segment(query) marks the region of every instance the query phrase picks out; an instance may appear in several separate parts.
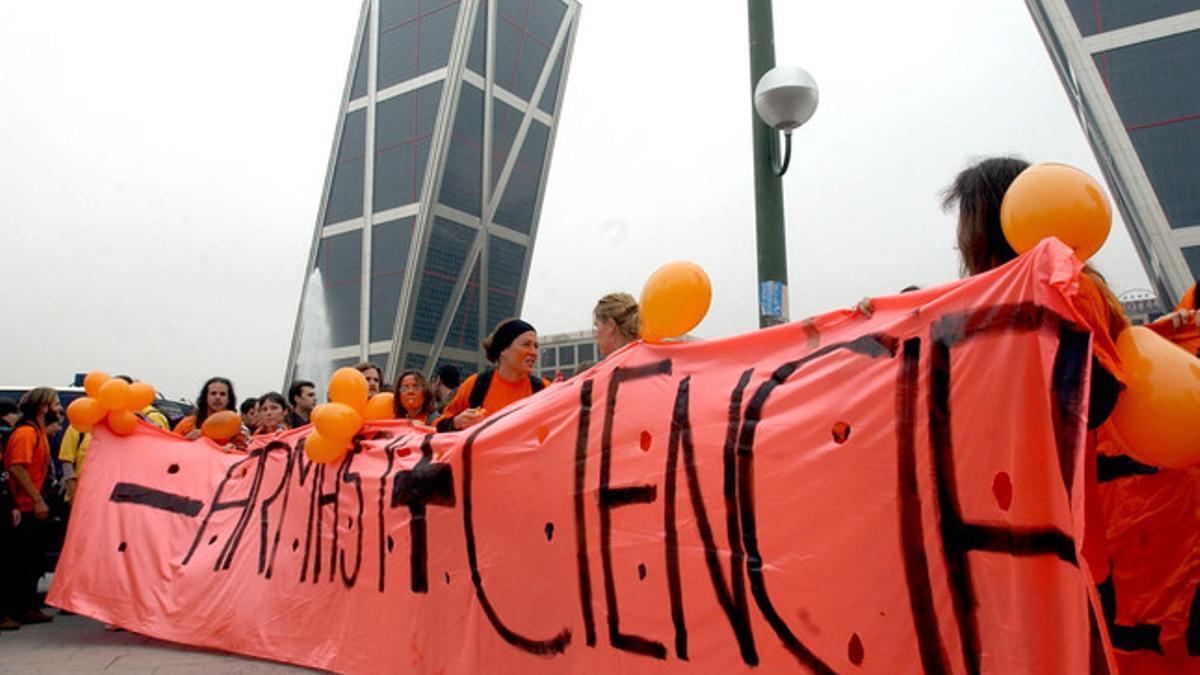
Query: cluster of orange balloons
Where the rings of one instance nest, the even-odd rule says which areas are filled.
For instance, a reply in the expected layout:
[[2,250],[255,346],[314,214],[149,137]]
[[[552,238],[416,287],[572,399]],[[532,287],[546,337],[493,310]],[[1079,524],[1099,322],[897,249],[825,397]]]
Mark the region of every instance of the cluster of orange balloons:
[[707,314],[711,303],[712,293],[710,280],[702,268],[693,262],[677,261],[665,264],[652,274],[643,287],[640,300],[640,310],[643,339],[649,342],[657,342],[682,336],[697,326]]
[[1028,167],[1018,175],[1007,190],[1001,204],[1000,215],[1002,229],[1008,242],[1018,254],[1031,250],[1045,238],[1053,236],[1072,248],[1079,259],[1085,262],[1103,246],[1111,230],[1112,210],[1108,199],[1099,183],[1085,172],[1065,164],[1047,163]]
[[354,438],[359,432],[366,421],[388,419],[393,417],[394,397],[392,393],[385,392],[370,396],[367,382],[362,373],[353,368],[341,368],[332,375],[328,389],[331,402],[316,406],[311,415],[314,430],[306,439],[305,450],[308,457],[314,462],[325,463],[338,460],[348,451]]
[[156,396],[155,388],[144,382],[128,383],[120,379],[112,378],[102,371],[92,371],[85,376],[84,385],[87,395],[72,402],[67,409],[67,415],[71,425],[84,432],[90,432],[95,425],[103,421],[117,434],[129,435],[136,429],[138,422],[137,412],[152,404]]

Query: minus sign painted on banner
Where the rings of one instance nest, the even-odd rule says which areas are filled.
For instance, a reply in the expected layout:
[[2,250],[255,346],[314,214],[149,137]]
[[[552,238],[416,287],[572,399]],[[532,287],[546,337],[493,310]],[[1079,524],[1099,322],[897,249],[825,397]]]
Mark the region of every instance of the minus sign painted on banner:
[[115,485],[110,498],[111,502],[139,504],[178,514],[194,517],[199,514],[203,506],[203,502],[153,488],[130,483],[121,482]]

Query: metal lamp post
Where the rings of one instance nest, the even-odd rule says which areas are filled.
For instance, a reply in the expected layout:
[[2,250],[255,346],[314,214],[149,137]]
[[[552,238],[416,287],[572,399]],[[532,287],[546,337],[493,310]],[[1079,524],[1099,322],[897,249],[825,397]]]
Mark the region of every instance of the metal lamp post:
[[[772,7],[770,0],[749,0],[749,26],[751,82],[754,92],[753,136],[758,277],[759,325],[765,327],[788,322],[788,304],[785,231],[781,176],[786,172],[790,160],[791,132],[809,119],[815,111],[819,98],[816,83],[805,70],[794,67],[775,67]],[[778,132],[784,133],[784,154],[779,158]]]

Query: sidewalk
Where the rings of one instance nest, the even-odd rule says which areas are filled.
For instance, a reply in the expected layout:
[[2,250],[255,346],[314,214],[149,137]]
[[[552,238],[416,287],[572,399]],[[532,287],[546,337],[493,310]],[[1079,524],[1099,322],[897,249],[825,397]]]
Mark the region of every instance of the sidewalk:
[[31,675],[69,673],[73,675],[96,673],[148,674],[275,673],[313,673],[318,671],[167,642],[123,631],[109,632],[100,622],[78,615],[60,616],[55,608],[45,608],[46,613],[56,615],[51,623],[24,626],[18,631],[0,632],[0,674]]

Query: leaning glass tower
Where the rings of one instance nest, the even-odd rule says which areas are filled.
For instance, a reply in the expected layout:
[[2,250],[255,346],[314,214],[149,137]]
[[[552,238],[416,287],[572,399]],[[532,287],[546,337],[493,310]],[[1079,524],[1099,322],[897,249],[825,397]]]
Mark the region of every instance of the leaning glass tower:
[[[497,321],[520,313],[580,7],[576,0],[364,0],[307,267],[321,276],[330,340],[321,348],[333,368],[368,359],[383,366],[388,380],[406,368],[431,371],[441,363],[454,363],[465,373],[476,371],[483,361],[479,343]],[[298,311],[288,366],[288,380],[294,376],[300,353],[305,317],[315,313],[307,292]]]
[[1200,0],[1025,0],[1120,209],[1138,253],[1163,307],[1171,308],[1200,273],[1200,95]]

